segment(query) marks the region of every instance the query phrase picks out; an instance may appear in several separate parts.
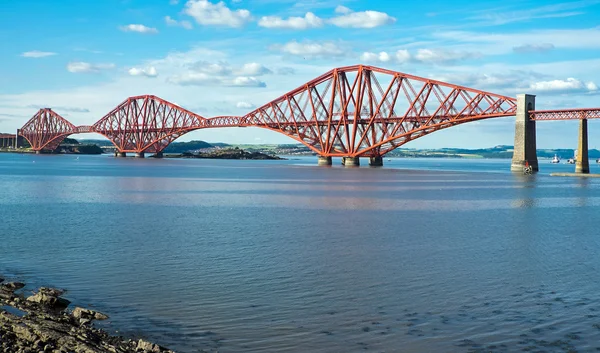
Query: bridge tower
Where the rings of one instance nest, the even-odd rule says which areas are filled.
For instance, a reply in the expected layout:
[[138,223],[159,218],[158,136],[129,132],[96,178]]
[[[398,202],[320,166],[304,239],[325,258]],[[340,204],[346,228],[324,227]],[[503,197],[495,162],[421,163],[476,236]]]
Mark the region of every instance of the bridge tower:
[[532,167],[533,172],[539,171],[536,149],[536,129],[535,120],[532,120],[529,112],[535,110],[535,95],[519,94],[517,97],[517,106],[515,128],[515,134],[514,149],[511,167],[511,172],[522,172],[526,164]]

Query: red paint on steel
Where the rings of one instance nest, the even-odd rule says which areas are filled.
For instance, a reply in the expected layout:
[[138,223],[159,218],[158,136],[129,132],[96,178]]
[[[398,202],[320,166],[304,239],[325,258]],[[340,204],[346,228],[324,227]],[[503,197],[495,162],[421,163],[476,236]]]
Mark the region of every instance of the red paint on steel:
[[120,104],[92,126],[75,126],[49,109],[42,109],[24,126],[21,133],[31,144],[34,150],[55,149],[62,139],[72,133],[98,132],[113,142],[119,152],[141,152],[158,153],[173,141],[189,131],[205,128],[230,127],[258,127],[282,133],[307,146],[316,153],[323,156],[380,156],[410,141],[433,132],[460,124],[490,118],[514,116],[516,112],[516,99],[487,92],[369,66],[358,65],[334,69],[266,104],[243,116],[221,116],[208,119],[155,96],[150,95],[131,97]]
[[577,108],[575,109],[549,110],[535,111],[530,111],[529,113],[532,120],[571,120],[592,119],[596,119],[600,118],[600,108]]

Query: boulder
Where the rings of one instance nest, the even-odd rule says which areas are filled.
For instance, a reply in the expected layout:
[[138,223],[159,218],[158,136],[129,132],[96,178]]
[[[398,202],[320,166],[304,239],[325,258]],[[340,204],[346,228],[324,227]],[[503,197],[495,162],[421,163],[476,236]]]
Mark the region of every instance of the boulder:
[[31,296],[26,299],[28,301],[38,303],[45,306],[52,308],[66,308],[70,303],[70,301],[59,296],[62,295],[63,291],[57,289],[41,287],[35,295]]
[[144,352],[154,352],[158,353],[161,352],[161,348],[159,345],[148,342],[141,339],[140,339],[137,346],[137,350],[140,350]]
[[8,282],[0,286],[0,289],[5,290],[3,291],[13,292],[22,288],[26,285],[25,284],[20,282]]
[[72,315],[77,319],[80,319],[81,321],[86,320],[105,320],[109,318],[108,316],[102,313],[93,310],[81,308],[82,307],[76,307],[73,311]]

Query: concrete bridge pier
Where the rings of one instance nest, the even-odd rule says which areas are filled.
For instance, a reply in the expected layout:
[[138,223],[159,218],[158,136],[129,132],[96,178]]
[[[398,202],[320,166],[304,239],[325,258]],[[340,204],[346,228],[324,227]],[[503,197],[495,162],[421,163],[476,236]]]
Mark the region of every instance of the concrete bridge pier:
[[42,154],[42,151],[41,150],[37,150],[36,152],[35,150],[35,154]]
[[587,119],[580,119],[579,132],[578,147],[576,159],[575,173],[584,174],[589,173],[590,168],[589,168],[588,145]]
[[360,165],[360,161],[359,157],[342,157],[342,163],[344,166],[351,167],[356,167]]
[[535,110],[535,95],[519,94],[517,97],[517,107],[515,127],[515,136],[514,149],[511,167],[511,171],[521,173],[526,165],[531,166],[533,172],[539,172],[538,161],[536,151],[536,132],[535,121],[530,119],[529,111]]
[[379,167],[383,166],[383,157],[381,156],[372,156],[371,158],[370,156],[369,165],[372,167]]
[[136,158],[145,158],[145,153],[143,152],[137,152],[135,155]]
[[162,158],[164,157],[163,152],[158,152],[154,154],[153,157],[154,158]]
[[115,157],[126,157],[126,153],[124,152],[115,151]]
[[332,164],[332,157],[328,156],[318,156],[318,165],[321,166],[331,166]]

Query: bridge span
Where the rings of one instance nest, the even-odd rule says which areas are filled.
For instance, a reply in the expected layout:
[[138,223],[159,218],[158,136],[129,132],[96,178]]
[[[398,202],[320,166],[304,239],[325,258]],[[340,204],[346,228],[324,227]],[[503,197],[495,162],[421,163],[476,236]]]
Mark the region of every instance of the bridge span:
[[95,133],[103,135],[115,145],[115,156],[124,156],[131,152],[142,158],[149,152],[160,158],[164,149],[172,142],[188,132],[200,129],[226,127],[257,127],[279,132],[305,145],[318,155],[319,165],[330,165],[333,157],[341,157],[346,166],[359,166],[361,157],[369,158],[369,165],[381,166],[385,154],[413,140],[439,130],[470,122],[486,119],[516,116],[515,149],[511,170],[522,171],[525,165],[531,166],[534,172],[538,170],[535,121],[566,119],[580,120],[580,144],[577,170],[584,173],[589,171],[587,159],[587,119],[600,118],[600,109],[577,109],[546,111],[535,111],[535,96],[522,94],[515,98],[371,66],[357,65],[334,69],[242,116],[204,117],[153,95],[129,97],[91,126],[76,126],[49,108],[40,109],[15,135],[24,137],[36,152],[54,151],[64,138],[72,134]]

